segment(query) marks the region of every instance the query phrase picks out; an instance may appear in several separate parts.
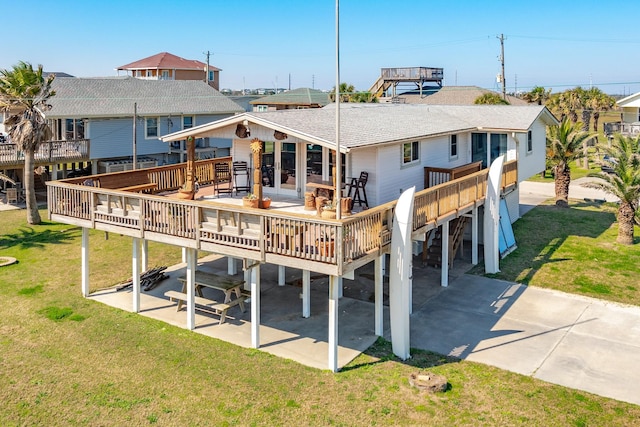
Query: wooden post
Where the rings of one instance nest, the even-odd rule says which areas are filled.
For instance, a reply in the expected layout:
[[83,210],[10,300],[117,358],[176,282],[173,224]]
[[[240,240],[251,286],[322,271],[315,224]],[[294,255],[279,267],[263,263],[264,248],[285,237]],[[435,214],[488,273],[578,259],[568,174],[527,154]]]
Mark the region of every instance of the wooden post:
[[263,209],[262,182],[262,141],[255,137],[252,141],[250,146],[253,154],[253,163],[254,167],[253,178],[253,193],[258,199],[258,207]]

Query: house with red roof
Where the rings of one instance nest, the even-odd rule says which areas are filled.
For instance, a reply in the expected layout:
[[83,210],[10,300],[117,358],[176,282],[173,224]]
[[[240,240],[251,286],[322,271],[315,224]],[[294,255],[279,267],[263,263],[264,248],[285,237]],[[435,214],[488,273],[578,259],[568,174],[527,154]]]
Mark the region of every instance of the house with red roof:
[[219,76],[221,69],[199,61],[186,59],[167,52],[162,52],[118,67],[116,71],[126,71],[128,75],[136,78],[150,80],[200,80],[205,81],[217,90],[219,90]]

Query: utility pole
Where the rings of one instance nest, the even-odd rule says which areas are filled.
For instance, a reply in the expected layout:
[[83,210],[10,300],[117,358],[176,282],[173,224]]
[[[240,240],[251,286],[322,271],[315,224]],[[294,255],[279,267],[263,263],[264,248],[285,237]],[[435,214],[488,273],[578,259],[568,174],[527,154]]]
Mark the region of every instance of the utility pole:
[[504,42],[505,38],[503,34],[500,34],[500,36],[495,36],[500,40],[501,48],[501,54],[499,58],[501,62],[501,73],[502,89],[503,99],[507,100],[506,99],[506,81],[505,76],[504,55]]
[[210,58],[210,52],[208,51],[202,53],[206,55],[206,66],[205,83],[209,84],[209,80]]

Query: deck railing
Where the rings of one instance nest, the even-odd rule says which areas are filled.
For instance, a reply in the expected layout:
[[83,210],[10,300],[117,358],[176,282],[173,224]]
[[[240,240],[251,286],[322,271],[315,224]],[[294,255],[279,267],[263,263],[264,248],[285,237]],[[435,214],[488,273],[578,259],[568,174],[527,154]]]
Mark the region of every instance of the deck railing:
[[603,124],[603,127],[605,136],[611,136],[616,133],[619,133],[625,136],[636,136],[640,135],[640,123],[609,122]]
[[[391,240],[392,219],[396,201],[368,209],[339,221],[274,210],[254,209],[207,201],[184,201],[166,197],[79,185],[71,180],[48,182],[48,201],[49,215],[52,220],[183,246],[195,248],[230,256],[297,267],[303,266],[311,271],[339,275],[351,271],[387,251]],[[417,192],[415,196],[413,219],[413,233],[415,237],[484,203],[488,171],[487,169]],[[503,188],[515,184],[516,171],[514,162],[504,169]],[[208,167],[203,165],[203,177]],[[175,172],[180,168],[167,167]]]
[[[85,139],[79,140],[72,140],[50,141],[41,143],[35,153],[35,161],[37,165],[84,161],[89,160],[90,150],[90,140]],[[0,146],[0,165],[5,166],[18,166],[24,164],[24,154],[15,143],[2,143]]]

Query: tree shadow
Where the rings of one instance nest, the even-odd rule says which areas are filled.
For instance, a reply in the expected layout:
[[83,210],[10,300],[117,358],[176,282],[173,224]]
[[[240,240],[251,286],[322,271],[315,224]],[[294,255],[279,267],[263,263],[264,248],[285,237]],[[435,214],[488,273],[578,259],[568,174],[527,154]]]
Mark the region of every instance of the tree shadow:
[[0,235],[0,249],[5,249],[13,247],[17,247],[21,249],[43,248],[50,244],[68,244],[80,236],[80,228],[72,228],[61,230],[46,229],[39,232],[38,227],[53,225],[53,223],[43,222],[38,226],[21,226],[15,233]]

